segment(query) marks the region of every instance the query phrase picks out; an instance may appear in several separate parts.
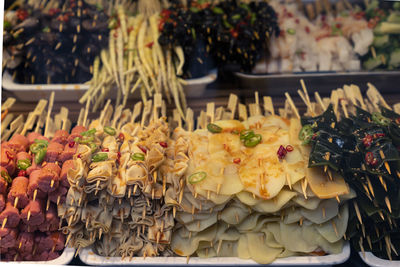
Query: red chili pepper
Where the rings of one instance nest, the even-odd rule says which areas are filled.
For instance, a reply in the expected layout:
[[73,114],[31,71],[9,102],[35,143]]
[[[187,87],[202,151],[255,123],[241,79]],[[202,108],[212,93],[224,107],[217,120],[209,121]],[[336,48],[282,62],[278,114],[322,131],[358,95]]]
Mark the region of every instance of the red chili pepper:
[[119,141],[123,142],[125,138],[124,134],[122,133],[121,132],[118,136]]
[[241,160],[240,158],[235,158],[233,161],[233,163],[238,164],[242,161]]
[[374,156],[372,152],[367,152],[365,156],[365,160],[367,164],[371,164],[374,159]]
[[235,29],[231,29],[230,32],[232,36],[232,37],[237,38],[238,37],[238,33]]
[[75,146],[75,142],[74,141],[70,141],[72,142],[69,142],[69,147],[71,148]]
[[117,152],[117,163],[120,164],[121,153],[119,152]]
[[287,145],[286,148],[287,152],[292,152],[294,150],[293,146],[289,145]]
[[80,158],[81,158],[81,154],[78,154],[77,157]]
[[297,17],[295,20],[296,25],[297,24],[301,23],[300,22],[300,21]]
[[161,11],[160,16],[164,18],[168,18],[172,12],[171,10],[165,9]]
[[52,16],[53,16],[61,11],[60,10],[59,8],[51,8],[49,11],[49,15]]
[[385,137],[385,133],[379,133],[375,134],[376,137],[375,138]]
[[371,135],[366,135],[363,139],[363,143],[365,147],[367,147],[371,146],[373,139]]
[[291,12],[287,12],[287,16],[290,18],[294,16],[293,15]]
[[336,23],[336,25],[335,25],[337,29],[341,29],[342,28],[342,24],[340,23]]
[[16,14],[18,18],[18,19],[22,21],[26,19],[28,16],[29,15],[27,11],[23,9],[18,9],[16,13]]
[[376,166],[378,163],[378,161],[375,157],[371,162],[370,164],[373,166]]
[[128,29],[128,33],[131,33],[129,32],[133,31],[134,27],[132,26],[131,25]]
[[139,145],[138,144],[138,148],[144,153],[147,153],[147,148],[143,147],[145,146]]
[[395,122],[398,124],[400,124],[400,117],[396,119]]
[[104,152],[109,152],[109,149],[107,148],[102,148],[101,151]]
[[28,173],[24,170],[20,170],[18,173],[18,176],[26,176],[27,174]]
[[169,145],[165,142],[159,142],[160,146],[164,147],[165,148],[169,147],[167,146]]
[[318,134],[316,133],[315,132],[312,136],[312,140],[315,140]]
[[287,151],[283,145],[280,145],[280,146],[277,152],[278,158],[281,159],[285,158],[285,157],[287,153]]
[[310,33],[310,29],[307,25],[305,28],[306,33]]
[[148,48],[152,48],[152,47],[154,44],[153,40],[152,42],[147,43],[145,46]]

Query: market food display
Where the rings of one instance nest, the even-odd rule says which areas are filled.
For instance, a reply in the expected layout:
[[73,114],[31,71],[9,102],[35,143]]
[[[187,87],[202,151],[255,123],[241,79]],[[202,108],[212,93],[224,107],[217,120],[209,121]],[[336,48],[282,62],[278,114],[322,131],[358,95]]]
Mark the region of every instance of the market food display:
[[49,1],[45,3],[28,1],[15,1],[19,8],[14,11],[7,11],[5,16],[3,40],[3,67],[12,74],[12,79],[20,83],[31,84],[72,83],[83,83],[88,81],[93,73],[93,61],[107,42],[108,36],[108,17],[101,6],[90,5],[86,1],[79,0],[75,1]]
[[64,202],[69,186],[66,174],[68,163],[72,158],[77,146],[68,142],[69,134],[64,123],[64,129],[56,130],[52,138],[44,136],[38,132],[33,131],[24,136],[29,124],[33,125],[35,117],[31,115],[29,120],[25,123],[21,133],[14,133],[10,140],[1,143],[0,218],[1,223],[0,234],[0,254],[1,260],[10,261],[48,261],[59,257],[64,248],[65,237],[59,229],[61,223],[57,211],[57,206]]

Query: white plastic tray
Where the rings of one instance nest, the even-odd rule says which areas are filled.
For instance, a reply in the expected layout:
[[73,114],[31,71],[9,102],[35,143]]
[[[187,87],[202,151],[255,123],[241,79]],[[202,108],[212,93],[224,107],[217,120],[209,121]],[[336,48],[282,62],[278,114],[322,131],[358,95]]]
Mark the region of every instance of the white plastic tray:
[[69,264],[72,260],[74,256],[75,252],[75,249],[69,247],[64,249],[63,253],[57,258],[53,260],[47,261],[26,261],[6,262],[1,262],[1,267],[6,267],[7,265],[11,265],[15,266],[17,264],[22,264],[23,266],[30,265],[35,265],[33,266],[42,265],[57,265],[57,266],[61,265],[65,265]]
[[[12,92],[19,101],[28,102],[37,101],[44,98],[48,98],[53,90],[55,93],[55,101],[78,101],[81,97],[89,88],[89,84],[21,84],[13,82],[11,75],[7,72],[3,72],[2,87],[6,90]],[[207,85],[215,81],[217,77],[216,70],[211,72],[206,76],[198,78],[186,80],[187,84],[184,87],[184,91],[187,97],[199,97],[203,95]],[[116,94],[108,96],[112,99],[116,99]],[[140,98],[139,92],[138,94],[131,97],[135,98]]]
[[369,252],[364,252],[366,253],[359,252],[359,254],[361,258],[367,265],[377,267],[399,267],[400,265],[400,261],[392,261],[383,259],[376,257],[373,253]]
[[[79,254],[80,259],[86,264],[99,266],[112,265],[156,265],[179,266],[187,265],[187,261],[186,257],[148,257],[145,259],[142,257],[133,257],[131,262],[128,257],[123,260],[119,257],[104,257],[96,255],[91,248],[82,249]],[[332,255],[320,256],[307,256],[291,257],[278,259],[269,265],[273,266],[324,266],[343,263],[350,257],[350,246],[348,242],[346,242],[341,253]],[[189,259],[189,265],[216,266],[257,266],[258,264],[251,260],[244,260],[234,257],[218,257],[206,259],[197,258],[196,256]]]

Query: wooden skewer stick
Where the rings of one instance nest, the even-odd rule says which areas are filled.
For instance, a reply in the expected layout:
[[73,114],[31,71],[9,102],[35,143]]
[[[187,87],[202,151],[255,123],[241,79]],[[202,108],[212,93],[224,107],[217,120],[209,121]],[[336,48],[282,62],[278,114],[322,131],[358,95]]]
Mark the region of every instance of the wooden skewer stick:
[[30,220],[31,212],[29,209],[27,216],[27,221],[29,221]]
[[289,103],[289,104],[294,112],[297,118],[299,119],[301,118],[299,114],[298,110],[293,101],[288,92],[285,92],[285,95]]
[[385,198],[385,202],[387,206],[390,213],[392,213],[392,211],[390,201],[387,195]]
[[18,203],[19,197],[16,197],[14,201],[14,208],[16,208]]
[[1,229],[3,230],[7,222],[8,218],[7,217],[3,219],[2,225]]
[[50,96],[48,108],[46,119],[45,130],[44,132],[44,136],[48,137],[49,136],[50,118],[50,114],[51,114],[54,102],[54,98],[55,94],[54,91],[53,91]]
[[[386,161],[384,161],[384,164],[386,169],[391,176],[391,170],[388,162]],[[379,153],[383,161],[385,158],[385,156],[382,150],[379,150]]]
[[362,223],[363,225],[361,214],[357,203],[355,202],[357,201],[353,201],[353,203],[356,213],[358,219],[361,225]]

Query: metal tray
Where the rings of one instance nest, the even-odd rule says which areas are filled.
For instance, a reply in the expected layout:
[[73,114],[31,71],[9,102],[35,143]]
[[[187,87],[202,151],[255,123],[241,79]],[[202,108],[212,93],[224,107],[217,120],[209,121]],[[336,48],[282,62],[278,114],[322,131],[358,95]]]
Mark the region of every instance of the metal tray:
[[[86,248],[80,251],[79,256],[82,262],[89,265],[101,266],[114,265],[152,265],[181,266],[187,266],[187,257],[148,257],[144,259],[143,257],[133,257],[131,261],[127,258],[121,261],[121,257],[104,257],[96,255],[91,248]],[[343,263],[350,257],[350,246],[348,242],[346,242],[341,253],[323,256],[303,256],[283,258],[278,259],[269,265],[273,266],[324,266]],[[196,257],[190,257],[188,264],[190,265],[205,266],[258,266],[260,265],[251,260],[245,260],[234,257],[219,257],[204,259]]]
[[6,262],[1,262],[1,267],[13,266],[21,264],[24,266],[31,265],[53,265],[57,266],[62,265],[67,265],[71,262],[73,258],[75,253],[75,249],[69,247],[64,249],[63,253],[57,258],[49,261],[26,261]]
[[322,94],[330,94],[332,89],[337,89],[337,85],[352,84],[358,85],[363,93],[367,88],[367,82],[374,84],[378,88],[381,93],[400,93],[400,71],[376,71],[374,72],[327,72],[305,73],[281,74],[250,74],[235,72],[235,76],[238,78],[241,88],[246,89],[256,89],[264,95],[268,95],[272,96],[281,95],[285,92],[289,92],[291,94],[297,94],[297,90],[300,89],[300,85],[299,80],[303,78],[309,92],[317,91]]
[[392,261],[383,259],[376,257],[373,253],[369,252],[364,252],[366,253],[359,252],[360,257],[367,265],[377,267],[399,267],[400,265],[400,261]]
[[[26,102],[30,102],[37,101],[44,98],[48,98],[53,90],[55,93],[55,101],[78,101],[81,97],[89,88],[89,84],[33,84],[35,85],[27,84],[21,84],[13,82],[11,75],[7,72],[3,73],[2,87],[6,90],[14,94],[14,95],[19,101]],[[205,93],[205,89],[207,85],[213,82],[217,79],[217,71],[213,70],[206,76],[198,78],[186,80],[187,84],[183,86],[186,95],[192,97],[200,97]],[[128,97],[131,99],[140,99],[139,90],[136,90],[135,94]],[[116,93],[111,95],[107,96],[112,99],[116,99]]]

